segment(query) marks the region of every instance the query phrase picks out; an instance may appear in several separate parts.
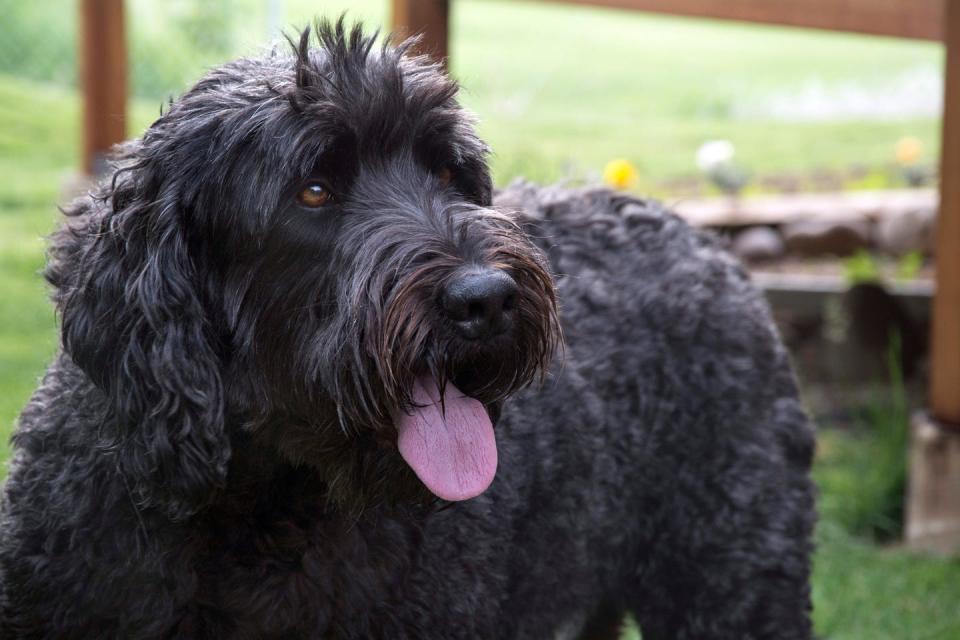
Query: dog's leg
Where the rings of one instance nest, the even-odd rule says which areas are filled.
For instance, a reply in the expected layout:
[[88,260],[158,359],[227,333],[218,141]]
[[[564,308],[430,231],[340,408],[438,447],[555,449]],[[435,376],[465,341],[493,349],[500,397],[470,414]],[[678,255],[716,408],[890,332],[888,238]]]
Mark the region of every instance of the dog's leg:
[[[806,479],[799,475],[793,478],[768,478],[772,486],[779,480],[784,484],[754,496],[753,507],[739,512],[718,510],[717,516],[688,521],[686,531],[680,533],[675,526],[663,533],[654,558],[650,558],[638,581],[628,588],[629,603],[646,640],[809,640],[812,636],[809,578],[811,545],[808,539],[812,493]],[[689,503],[675,511],[689,517]],[[688,501],[679,497],[677,503]]]
[[[811,625],[807,612],[807,597],[801,589],[779,584],[780,580],[773,577],[761,578],[743,588],[762,592],[769,589],[768,599],[757,600],[749,608],[748,614],[727,612],[715,602],[715,606],[703,611],[693,600],[700,598],[702,594],[675,594],[677,609],[672,611],[648,612],[638,616],[643,640],[808,640],[813,637]],[[730,609],[739,611],[744,608],[731,596]]]

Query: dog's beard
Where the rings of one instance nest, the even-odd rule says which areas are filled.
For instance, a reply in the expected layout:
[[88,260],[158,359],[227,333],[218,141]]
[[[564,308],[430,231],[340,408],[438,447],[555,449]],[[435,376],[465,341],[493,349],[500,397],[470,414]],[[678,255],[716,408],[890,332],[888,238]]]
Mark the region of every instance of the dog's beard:
[[376,334],[381,337],[379,353],[391,356],[379,362],[380,371],[397,404],[391,415],[400,455],[434,496],[447,500],[465,500],[483,493],[493,480],[498,460],[493,421],[486,408],[500,402],[530,382],[548,366],[558,335],[552,281],[535,258],[521,242],[505,234],[486,262],[511,273],[519,288],[516,322],[509,333],[478,344],[454,338],[449,330],[439,329],[433,292],[444,289],[444,279],[459,266],[454,260],[447,266],[435,260],[411,272],[393,288],[385,303],[387,324]]
[[[380,503],[410,504],[470,498],[482,492],[493,479],[497,464],[494,430],[500,403],[544,373],[560,340],[553,283],[544,266],[545,261],[520,233],[492,233],[491,248],[482,255],[484,262],[510,274],[518,288],[511,331],[486,341],[466,341],[455,336],[437,308],[437,293],[464,262],[460,258],[416,247],[421,253],[357,252],[364,264],[351,265],[357,277],[343,279],[327,273],[329,287],[305,289],[303,303],[267,305],[259,336],[261,357],[270,358],[257,366],[271,388],[269,405],[280,411],[262,420],[267,437],[291,463],[317,468],[333,502],[351,511]],[[302,309],[299,322],[291,322],[287,308]]]

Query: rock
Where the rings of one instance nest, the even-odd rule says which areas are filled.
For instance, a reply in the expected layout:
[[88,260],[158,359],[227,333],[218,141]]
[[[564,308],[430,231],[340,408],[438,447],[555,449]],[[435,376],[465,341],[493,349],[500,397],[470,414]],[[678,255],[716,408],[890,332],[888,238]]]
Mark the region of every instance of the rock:
[[749,263],[754,263],[773,260],[782,256],[785,252],[785,244],[779,233],[772,228],[764,226],[754,226],[746,229],[735,236],[732,246],[733,253],[742,260]]
[[904,211],[895,214],[891,213],[880,218],[877,227],[877,242],[881,249],[894,255],[900,255],[913,251],[919,251],[925,254],[933,253],[934,237],[937,210],[933,207],[923,207]]
[[848,256],[859,250],[870,246],[871,234],[870,224],[862,218],[839,217],[832,219],[825,218],[819,219],[801,220],[784,225],[782,232],[787,249],[792,253],[808,256],[824,255]]

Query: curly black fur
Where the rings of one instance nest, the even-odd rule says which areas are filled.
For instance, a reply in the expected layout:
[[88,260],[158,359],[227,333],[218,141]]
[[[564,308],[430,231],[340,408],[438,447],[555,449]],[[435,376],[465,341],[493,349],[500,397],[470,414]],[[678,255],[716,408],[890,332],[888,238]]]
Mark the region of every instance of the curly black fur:
[[[317,49],[306,30],[292,50],[217,68],[171,106],[143,137],[120,148],[113,180],[67,208],[68,221],[54,238],[47,275],[62,319],[62,349],[21,417],[0,516],[0,630],[3,638],[508,638],[613,637],[625,612],[633,612],[646,638],[809,638],[809,561],[814,495],[807,475],[814,441],[787,360],[764,304],[739,267],[708,238],[656,205],[601,189],[540,189],[521,182],[505,190],[493,208],[485,147],[455,99],[456,86],[433,65],[343,26],[319,25]],[[501,464],[491,489],[474,500],[445,504],[433,499],[397,452],[392,415],[410,406],[413,379],[428,373],[441,384],[448,379],[484,403],[495,422]],[[509,272],[519,291],[513,332],[479,345],[457,339],[438,308],[437,293],[459,268],[473,263]],[[322,180],[336,199],[318,211],[298,206],[295,195],[311,180]],[[566,340],[564,363],[553,360],[562,324]]]

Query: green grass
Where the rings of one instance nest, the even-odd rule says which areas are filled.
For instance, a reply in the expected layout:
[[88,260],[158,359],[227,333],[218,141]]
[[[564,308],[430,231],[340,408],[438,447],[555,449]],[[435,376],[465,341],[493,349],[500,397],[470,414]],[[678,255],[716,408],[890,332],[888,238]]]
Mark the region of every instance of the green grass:
[[932,150],[938,129],[935,121],[866,122],[854,120],[816,123],[788,123],[759,118],[740,119],[734,113],[777,94],[798,91],[814,76],[826,86],[879,86],[896,74],[940,64],[940,50],[935,46],[883,39],[650,16],[631,12],[570,7],[557,8],[530,2],[465,2],[455,5],[453,70],[466,87],[466,102],[481,115],[481,129],[498,155],[497,175],[502,181],[520,172],[544,179],[599,172],[606,161],[623,156],[638,165],[647,182],[694,171],[694,151],[706,139],[725,138],[735,142],[740,160],[758,172],[886,163],[899,136],[916,135]]
[[[891,475],[899,472],[891,456],[903,457],[906,453],[893,447],[903,447],[886,416],[874,422],[876,415],[853,431],[825,430],[819,434],[818,454],[814,475],[821,492],[819,507],[821,518],[817,536],[818,551],[815,562],[814,605],[818,632],[827,640],[882,639],[897,640],[960,640],[960,607],[955,606],[960,594],[960,560],[937,560],[905,552],[895,544],[879,546],[870,541],[876,537],[888,537],[890,499],[882,473],[886,467]],[[862,531],[862,536],[852,536],[850,529]]]
[[[818,530],[813,587],[814,614],[817,634],[823,640],[957,640],[960,636],[960,611],[956,605],[960,592],[960,560],[940,560],[921,557],[895,549],[883,549],[855,539],[831,521],[821,522]],[[632,626],[623,634],[622,640],[641,640],[638,630]]]
[[58,187],[76,155],[76,133],[73,124],[78,118],[77,102],[72,93],[4,77],[0,83],[0,211],[0,356],[0,458],[5,461],[9,455],[7,436],[17,415],[34,387],[55,347],[54,314],[47,300],[47,291],[38,273],[43,264],[43,238],[52,228],[57,215]]
[[[763,106],[775,99],[790,102],[812,87],[841,98],[851,91],[876,92],[879,107],[895,98],[930,93],[926,86],[901,85],[891,94],[891,82],[915,72],[936,75],[942,64],[942,48],[932,43],[648,15],[635,12],[519,0],[456,0],[452,18],[452,71],[464,86],[463,100],[480,116],[480,129],[495,151],[493,167],[499,183],[521,174],[543,181],[598,176],[607,160],[624,157],[640,167],[641,187],[655,190],[665,178],[696,173],[693,159],[696,148],[707,139],[726,138],[736,143],[739,160],[759,176],[773,172],[887,166],[897,139],[907,134],[923,140],[929,162],[935,162],[939,126],[935,118],[906,117],[876,121],[854,116],[818,122],[778,121]],[[264,1],[166,3],[129,0],[129,18],[132,86],[153,115],[164,96],[177,93],[216,62],[261,49],[268,37]],[[14,0],[0,0],[0,14],[17,21],[9,44],[0,43],[0,72],[15,73],[18,66],[35,78],[74,78],[75,63],[61,51],[58,66],[38,41],[56,41],[60,47],[73,42],[75,9],[71,0],[3,5]],[[383,25],[388,15],[386,0],[286,0],[280,22],[288,31],[308,23],[319,11],[333,17],[344,11],[372,27]],[[134,119],[131,134],[149,121]]]
[[[960,592],[960,560],[941,560],[921,557],[896,549],[882,549],[854,538],[833,522],[825,521],[820,524],[817,535],[817,550],[813,583],[814,616],[818,637],[824,640],[960,640],[960,609],[956,605]],[[635,626],[629,626],[621,640],[640,640],[641,636]]]
[[[693,172],[693,152],[704,139],[722,137],[735,141],[741,159],[756,171],[802,170],[859,164],[877,167],[888,162],[895,139],[904,134],[919,136],[931,150],[939,128],[935,121],[788,123],[734,117],[743,103],[794,90],[814,74],[828,84],[855,82],[869,86],[911,69],[940,63],[941,53],[935,45],[720,24],[533,3],[457,0],[454,15],[453,71],[465,85],[465,101],[481,118],[481,129],[496,151],[492,164],[499,183],[521,173],[540,180],[597,175],[610,158],[625,157],[639,165],[648,186],[662,179]],[[50,232],[77,156],[79,111],[75,93],[69,89],[0,74],[0,460],[8,459],[7,434],[56,347],[55,320],[41,279],[43,236]],[[923,558],[852,535],[879,499],[868,485],[877,475],[868,471],[871,456],[884,449],[877,432],[824,430],[816,471],[824,519],[819,529],[814,585],[815,615],[818,631],[827,640],[960,639],[960,563]],[[156,117],[161,98],[140,96],[131,103],[131,134],[140,131]],[[287,0],[285,23],[303,24],[316,4],[313,0]],[[370,0],[352,2],[353,12],[376,24],[385,14],[384,3]],[[261,36],[256,28],[237,29],[237,52],[251,49]],[[133,0],[131,20],[136,24],[155,20]],[[343,0],[323,4],[335,14],[348,4]]]
[[[457,0],[452,17],[452,73],[462,82],[464,103],[479,115],[481,132],[494,149],[493,170],[499,184],[521,174],[540,181],[597,177],[610,159],[625,157],[640,168],[641,188],[656,189],[664,179],[697,173],[693,155],[704,141],[723,137],[735,143],[739,160],[758,175],[775,172],[846,168],[853,165],[883,167],[891,161],[895,142],[907,134],[921,139],[931,161],[935,160],[940,126],[934,118],[866,122],[861,118],[824,122],[784,122],[764,117],[740,115],[773,98],[798,94],[814,80],[830,91],[856,87],[866,90],[887,86],[891,79],[918,69],[935,73],[942,63],[941,48],[928,43],[657,16],[633,12],[510,0]],[[327,16],[345,11],[369,25],[382,25],[388,14],[383,0],[329,0],[322,5]],[[314,16],[318,6],[311,0],[290,0],[283,24],[303,26]],[[263,37],[261,28],[235,24],[235,52],[254,51]]]

